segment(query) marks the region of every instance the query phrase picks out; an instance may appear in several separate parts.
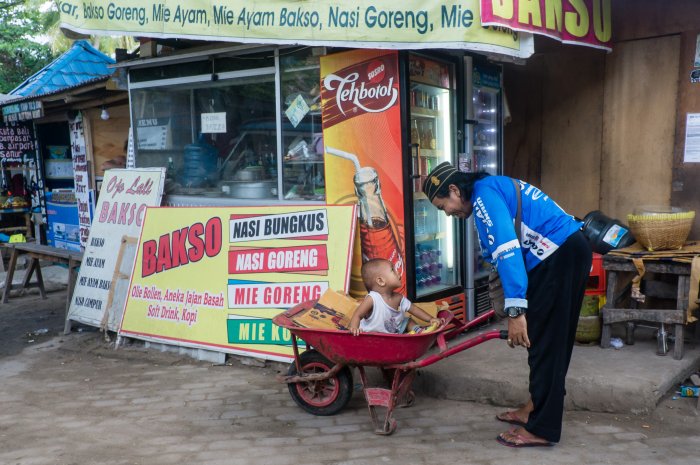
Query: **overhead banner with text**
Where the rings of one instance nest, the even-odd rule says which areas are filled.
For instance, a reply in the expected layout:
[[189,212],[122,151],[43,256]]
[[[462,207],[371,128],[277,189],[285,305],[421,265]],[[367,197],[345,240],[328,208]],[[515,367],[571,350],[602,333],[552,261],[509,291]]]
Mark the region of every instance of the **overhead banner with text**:
[[485,26],[502,26],[518,31],[544,35],[568,44],[577,44],[612,51],[612,0],[481,0],[481,23]]
[[293,355],[290,332],[273,324],[274,316],[302,302],[318,298],[328,289],[347,292],[356,212],[354,205],[315,205],[309,206],[225,207],[198,207],[148,208],[138,249],[120,332],[124,336],[190,347],[289,361]]
[[501,26],[483,27],[480,21],[480,0],[469,0],[458,2],[443,0],[404,0],[400,2],[385,0],[359,0],[352,2],[333,0],[265,0],[252,2],[248,0],[130,0],[57,0],[61,18],[61,27],[85,34],[118,35],[163,38],[184,38],[200,40],[266,44],[293,44],[366,48],[410,49],[437,48],[461,49],[502,54],[522,58],[528,58],[534,51],[532,36],[528,33],[519,33]]

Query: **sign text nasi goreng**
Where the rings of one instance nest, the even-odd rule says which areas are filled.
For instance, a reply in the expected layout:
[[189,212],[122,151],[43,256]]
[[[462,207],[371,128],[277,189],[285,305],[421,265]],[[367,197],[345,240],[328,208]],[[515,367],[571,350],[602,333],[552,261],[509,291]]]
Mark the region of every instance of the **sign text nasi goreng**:
[[61,27],[85,34],[112,35],[131,35],[139,37],[176,38],[243,43],[292,44],[365,48],[415,49],[430,48],[450,48],[497,53],[525,58],[534,53],[532,34],[515,32],[511,29],[498,26],[483,27],[480,21],[481,0],[465,0],[458,2],[447,0],[357,0],[350,2],[339,0],[174,0],[57,0],[61,19]]
[[347,290],[349,278],[353,234],[355,230],[355,206],[349,205],[310,206],[191,208],[148,208],[143,228],[120,332],[126,336],[181,345],[287,361],[291,355],[291,334],[270,322],[275,315],[299,303],[320,297],[326,289]]

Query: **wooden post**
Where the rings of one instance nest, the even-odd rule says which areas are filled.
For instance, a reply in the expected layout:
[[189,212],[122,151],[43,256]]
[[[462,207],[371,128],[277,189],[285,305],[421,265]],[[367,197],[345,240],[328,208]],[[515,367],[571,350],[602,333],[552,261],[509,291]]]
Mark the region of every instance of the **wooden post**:
[[2,303],[7,303],[12,286],[12,281],[17,261],[18,252],[13,246],[11,254],[5,281],[5,287],[3,291]]
[[[682,312],[684,320],[687,318],[688,298],[690,289],[690,276],[686,275],[678,275],[677,295],[676,306]],[[677,360],[682,359],[684,351],[684,323],[674,325],[674,334],[675,338],[674,347],[674,353],[673,358]]]

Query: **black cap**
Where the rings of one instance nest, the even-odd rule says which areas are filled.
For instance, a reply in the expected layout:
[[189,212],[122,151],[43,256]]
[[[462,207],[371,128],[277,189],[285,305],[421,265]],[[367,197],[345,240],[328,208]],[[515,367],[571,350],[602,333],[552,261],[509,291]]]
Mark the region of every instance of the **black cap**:
[[455,174],[460,172],[450,163],[448,162],[443,162],[433,169],[425,180],[423,186],[423,191],[431,202],[432,202],[441,187],[447,183]]

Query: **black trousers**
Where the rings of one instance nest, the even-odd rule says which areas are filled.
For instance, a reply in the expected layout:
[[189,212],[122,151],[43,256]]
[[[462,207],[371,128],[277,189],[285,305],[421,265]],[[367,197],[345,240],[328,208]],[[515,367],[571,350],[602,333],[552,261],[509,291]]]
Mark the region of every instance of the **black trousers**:
[[530,367],[529,390],[534,406],[534,411],[530,413],[526,430],[551,442],[559,442],[561,435],[565,390],[565,380],[571,357],[579,315],[592,260],[591,248],[583,233],[579,231],[571,236],[550,256],[528,273],[528,307],[526,318],[531,346],[528,350],[528,363]]

